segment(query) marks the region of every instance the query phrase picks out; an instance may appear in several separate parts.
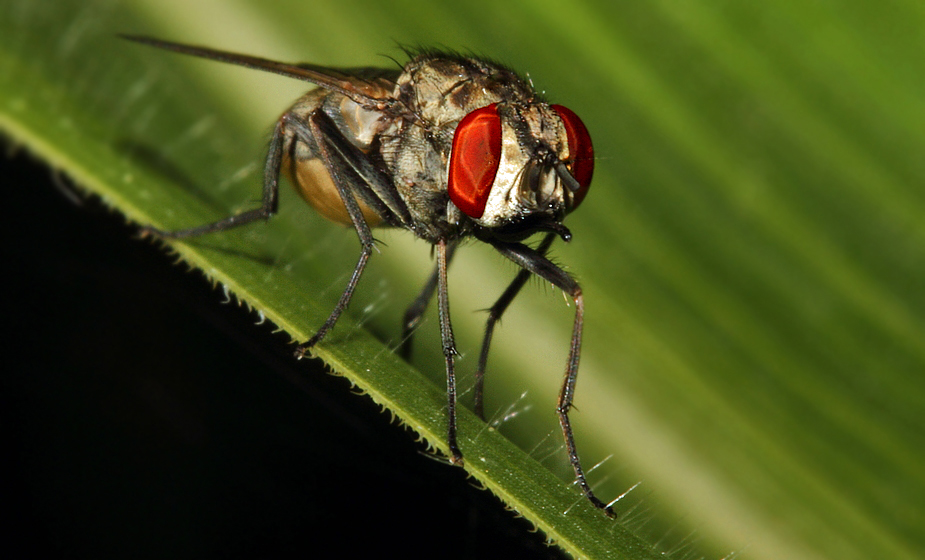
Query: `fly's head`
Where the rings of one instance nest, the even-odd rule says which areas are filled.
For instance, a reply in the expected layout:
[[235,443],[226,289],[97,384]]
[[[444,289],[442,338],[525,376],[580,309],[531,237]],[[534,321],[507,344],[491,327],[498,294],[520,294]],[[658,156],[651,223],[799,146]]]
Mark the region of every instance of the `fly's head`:
[[447,171],[447,185],[449,196],[454,205],[474,222],[481,233],[502,240],[520,240],[538,231],[550,231],[558,233],[567,240],[569,231],[560,224],[564,217],[578,206],[586,195],[593,175],[594,159],[592,143],[586,127],[577,115],[566,107],[538,102],[509,102],[501,101],[471,111],[460,121],[455,130]]

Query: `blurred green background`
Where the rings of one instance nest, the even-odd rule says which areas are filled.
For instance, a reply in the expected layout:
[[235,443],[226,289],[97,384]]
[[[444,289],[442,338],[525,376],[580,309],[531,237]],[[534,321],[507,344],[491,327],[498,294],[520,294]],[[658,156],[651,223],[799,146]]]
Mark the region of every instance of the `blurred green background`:
[[[114,32],[141,33],[282,59],[340,66],[393,64],[387,57],[404,58],[397,44],[467,49],[499,59],[528,75],[549,98],[576,111],[589,126],[598,158],[594,184],[585,205],[567,220],[575,241],[554,247],[554,257],[581,280],[589,310],[574,422],[583,458],[589,466],[608,458],[591,479],[602,496],[617,496],[640,480],[644,483],[618,504],[622,523],[674,557],[718,556],[734,550],[749,558],[917,558],[923,554],[925,363],[925,224],[922,32],[925,12],[914,2],[580,2],[377,3],[278,2],[269,7],[247,2],[59,2],[53,11],[28,2],[8,2],[0,10],[0,128],[65,173],[118,186],[105,203],[144,209],[135,219],[168,221],[172,227],[199,222],[184,200],[212,206],[215,216],[250,205],[259,195],[260,158],[273,120],[305,89],[304,84],[118,43]],[[553,412],[564,361],[572,311],[556,291],[543,286],[525,292],[505,316],[490,359],[487,411],[521,411],[501,431],[568,481]],[[273,265],[310,278],[319,309],[334,301],[355,259],[354,234],[318,220],[287,190],[278,225],[240,235],[268,252]],[[401,312],[430,270],[429,249],[402,232],[383,232],[383,255],[375,255],[351,313],[388,345],[395,346]],[[464,247],[450,274],[452,304],[464,374],[474,367],[483,313],[516,270],[484,247]],[[434,316],[419,335],[414,364],[440,387],[443,374]],[[137,176],[138,167],[180,185],[171,208],[144,208],[148,185]],[[78,141],[97,137],[123,165],[100,168],[96,147]]]

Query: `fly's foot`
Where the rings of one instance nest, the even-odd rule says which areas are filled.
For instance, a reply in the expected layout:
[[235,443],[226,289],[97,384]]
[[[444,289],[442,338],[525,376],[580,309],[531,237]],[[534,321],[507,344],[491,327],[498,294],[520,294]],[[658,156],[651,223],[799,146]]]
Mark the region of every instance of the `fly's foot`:
[[586,493],[586,496],[593,505],[597,508],[604,512],[609,518],[614,519],[618,516],[617,515],[612,508],[612,504],[606,504],[603,502],[593,494],[589,493]]
[[163,233],[159,230],[150,226],[144,226],[139,229],[138,234],[139,238],[143,239],[154,238],[161,238]]
[[458,446],[455,434],[455,426],[453,432],[448,438],[448,442],[450,453],[450,463],[457,466],[462,466],[464,462],[463,456]]
[[139,228],[138,234],[140,239],[173,239],[178,237],[175,232],[161,230],[151,226],[143,226]]
[[300,360],[308,356],[309,357],[310,350],[313,346],[308,344],[303,344],[298,346],[294,352],[294,355],[297,360]]
[[324,331],[319,331],[306,342],[298,346],[294,352],[295,358],[300,360],[306,357],[311,357],[311,350],[324,335]]

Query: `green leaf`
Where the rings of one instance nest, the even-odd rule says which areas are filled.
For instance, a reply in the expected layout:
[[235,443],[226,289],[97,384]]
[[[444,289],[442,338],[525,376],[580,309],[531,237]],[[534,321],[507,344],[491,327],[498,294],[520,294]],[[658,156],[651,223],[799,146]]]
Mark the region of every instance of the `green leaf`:
[[[379,53],[402,59],[395,42],[469,49],[503,60],[525,73],[552,99],[573,108],[589,126],[599,161],[588,202],[567,221],[575,240],[554,253],[583,283],[588,315],[575,415],[578,445],[588,467],[613,455],[592,473],[592,483],[605,499],[644,483],[616,505],[622,518],[612,523],[579,498],[559,449],[553,409],[564,363],[572,311],[554,290],[530,290],[509,309],[494,345],[489,370],[489,409],[500,420],[511,405],[517,418],[499,424],[504,436],[463,411],[460,426],[467,471],[572,554],[590,557],[712,556],[735,549],[752,558],[917,558],[924,552],[925,469],[925,342],[925,170],[920,163],[925,141],[925,104],[919,46],[925,15],[915,3],[869,6],[857,0],[813,4],[667,1],[643,3],[472,2],[460,5],[346,0],[325,7],[303,2],[174,5],[162,2],[91,2],[49,10],[21,0],[0,7],[0,130],[135,222],[170,228],[197,225],[252,206],[259,196],[262,151],[272,122],[306,87],[298,82],[128,44],[115,38],[118,32],[140,33],[282,59],[336,66],[392,64]],[[328,314],[355,259],[356,236],[315,216],[289,191],[273,221],[170,247],[298,340],[306,339]],[[429,271],[428,248],[403,232],[384,232],[382,255],[376,255],[348,316],[318,350],[318,355],[437,448],[445,451],[442,368],[433,317],[420,334],[414,368],[394,356],[399,315]],[[488,307],[515,271],[485,248],[466,246],[451,271],[452,304],[463,373],[472,370],[484,315],[469,312]]]

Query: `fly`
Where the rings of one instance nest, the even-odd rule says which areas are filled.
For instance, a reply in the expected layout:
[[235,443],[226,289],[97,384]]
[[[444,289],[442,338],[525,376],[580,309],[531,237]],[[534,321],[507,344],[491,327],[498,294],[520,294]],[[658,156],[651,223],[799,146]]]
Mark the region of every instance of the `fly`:
[[[279,175],[285,173],[303,199],[328,219],[355,227],[361,246],[361,254],[347,286],[327,320],[307,342],[299,346],[295,355],[301,358],[331,330],[348,305],[374,247],[373,227],[405,228],[436,247],[436,269],[404,315],[402,355],[409,356],[411,335],[436,291],[447,380],[448,416],[447,438],[453,464],[464,461],[457,442],[455,357],[457,353],[449,314],[447,267],[460,241],[470,236],[488,244],[522,268],[490,310],[475,377],[475,412],[484,419],[483,400],[484,374],[494,326],[532,274],[562,289],[575,302],[575,315],[566,369],[556,410],[576,479],[589,501],[612,517],[613,509],[595,496],[582,469],[569,419],[574,395],[581,348],[584,303],[580,284],[545,256],[556,236],[568,243],[572,234],[561,222],[585,198],[593,175],[594,159],[591,137],[581,119],[566,107],[545,102],[524,79],[506,67],[486,60],[433,51],[420,52],[400,70],[376,68],[335,69],[309,64],[288,64],[251,56],[137,36],[123,38],[171,51],[275,73],[313,83],[320,87],[308,92],[278,119],[270,141],[264,172],[262,206],[209,224],[171,232],[146,227],[145,232],[164,238],[189,238],[270,218],[277,211]],[[535,249],[523,242],[536,233],[544,234]]]

